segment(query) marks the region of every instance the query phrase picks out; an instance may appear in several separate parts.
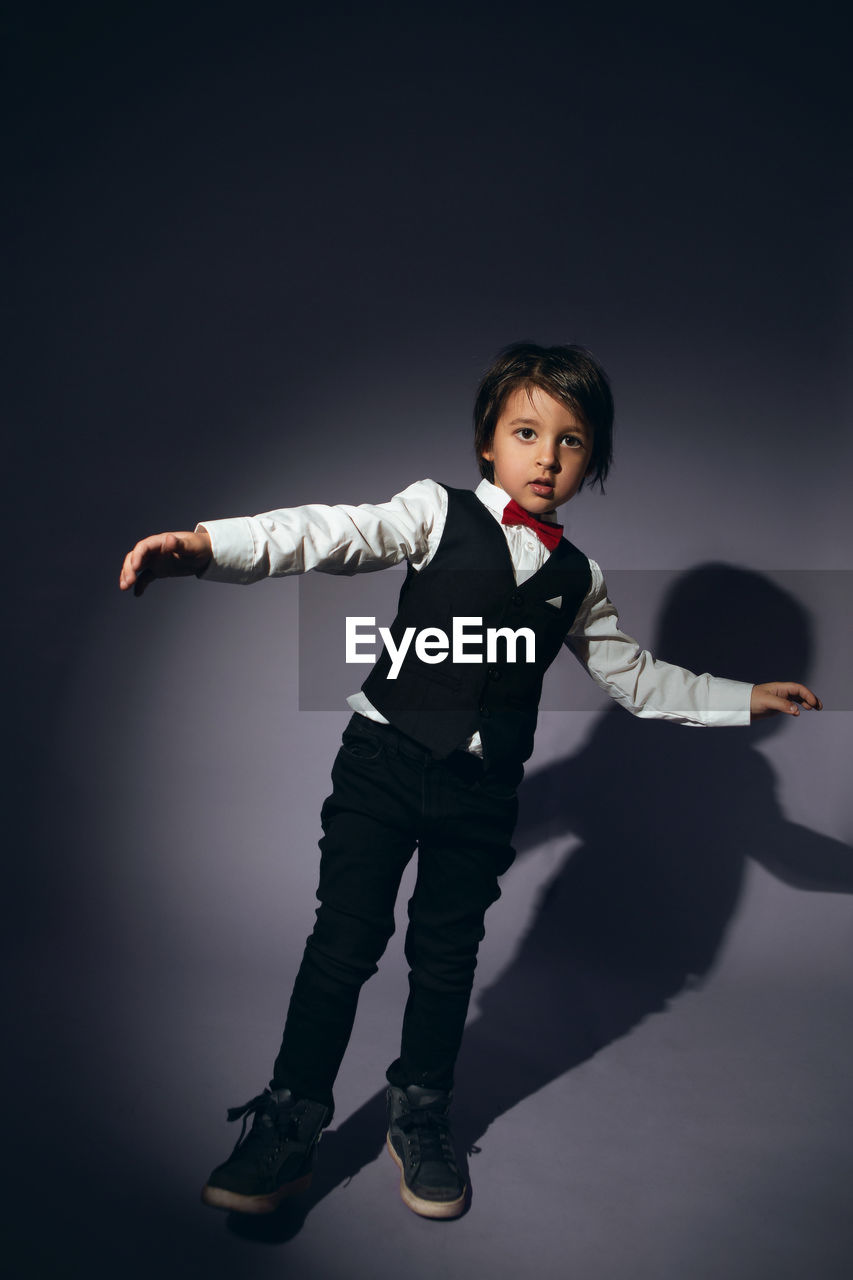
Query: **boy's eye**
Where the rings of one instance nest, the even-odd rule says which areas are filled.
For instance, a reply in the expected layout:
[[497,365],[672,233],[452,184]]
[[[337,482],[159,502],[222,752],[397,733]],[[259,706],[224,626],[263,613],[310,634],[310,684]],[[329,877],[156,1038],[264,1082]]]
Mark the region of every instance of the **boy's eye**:
[[[560,444],[574,450],[585,448],[585,442],[583,438],[571,433],[569,433],[560,438]],[[524,442],[533,442],[537,437],[536,431],[533,427],[521,426],[516,429],[514,434],[520,440]]]

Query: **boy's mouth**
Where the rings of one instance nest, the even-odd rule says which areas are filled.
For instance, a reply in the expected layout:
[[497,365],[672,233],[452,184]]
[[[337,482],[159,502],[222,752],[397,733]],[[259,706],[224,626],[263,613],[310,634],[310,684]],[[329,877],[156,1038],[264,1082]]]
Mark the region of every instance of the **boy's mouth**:
[[529,487],[540,497],[552,497],[554,492],[554,487],[553,483],[545,481],[536,480],[529,483]]

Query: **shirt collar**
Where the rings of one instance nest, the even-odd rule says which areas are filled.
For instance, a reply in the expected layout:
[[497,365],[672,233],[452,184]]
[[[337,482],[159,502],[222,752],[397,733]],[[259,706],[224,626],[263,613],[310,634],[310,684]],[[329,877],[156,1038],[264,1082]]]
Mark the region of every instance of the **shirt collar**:
[[[475,496],[495,515],[500,518],[506,505],[510,500],[509,496],[504,490],[483,478],[475,491]],[[558,524],[555,512],[548,512],[537,518],[547,523]]]

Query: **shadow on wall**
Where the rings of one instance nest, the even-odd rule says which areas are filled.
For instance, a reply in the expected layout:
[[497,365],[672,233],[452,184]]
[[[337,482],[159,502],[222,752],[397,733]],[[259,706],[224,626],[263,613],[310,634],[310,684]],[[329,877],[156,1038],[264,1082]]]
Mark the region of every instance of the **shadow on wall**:
[[[615,707],[605,713],[580,751],[533,774],[524,784],[516,842],[520,856],[548,839],[575,837],[581,841],[543,890],[532,924],[509,965],[479,1000],[480,1011],[467,1028],[457,1074],[456,1130],[460,1148],[471,1146],[499,1116],[626,1033],[712,969],[738,902],[748,856],[793,886],[833,892],[853,891],[853,852],[848,846],[786,820],[777,803],[773,770],[754,746],[785,723],[779,716],[742,732],[705,732],[636,719]],[[795,599],[757,573],[711,564],[678,578],[664,605],[655,654],[693,669],[749,679],[749,672],[790,673],[807,681],[812,650],[809,617]],[[313,1204],[376,1157],[384,1139],[384,1098],[379,1092],[323,1139],[322,1156],[309,1195],[286,1205],[272,1220],[230,1219],[233,1231],[274,1241],[293,1237]]]

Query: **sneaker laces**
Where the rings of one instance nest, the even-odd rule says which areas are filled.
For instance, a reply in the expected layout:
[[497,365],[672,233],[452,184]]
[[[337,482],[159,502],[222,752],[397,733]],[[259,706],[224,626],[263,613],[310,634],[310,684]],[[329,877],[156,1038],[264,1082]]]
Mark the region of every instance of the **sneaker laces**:
[[395,1126],[407,1136],[416,1136],[419,1143],[420,1163],[435,1161],[449,1163],[455,1170],[456,1166],[450,1134],[450,1123],[448,1117],[440,1112],[426,1107],[412,1109],[395,1120]]
[[[254,1139],[260,1139],[267,1145],[273,1142],[280,1144],[283,1139],[298,1139],[298,1118],[292,1105],[286,1114],[287,1122],[286,1127],[278,1122],[283,1108],[276,1106],[268,1089],[242,1106],[229,1108],[227,1112],[227,1122],[234,1122],[242,1117],[241,1131],[231,1155],[237,1152],[244,1143]],[[246,1134],[247,1124],[250,1116],[254,1117],[251,1131]]]

